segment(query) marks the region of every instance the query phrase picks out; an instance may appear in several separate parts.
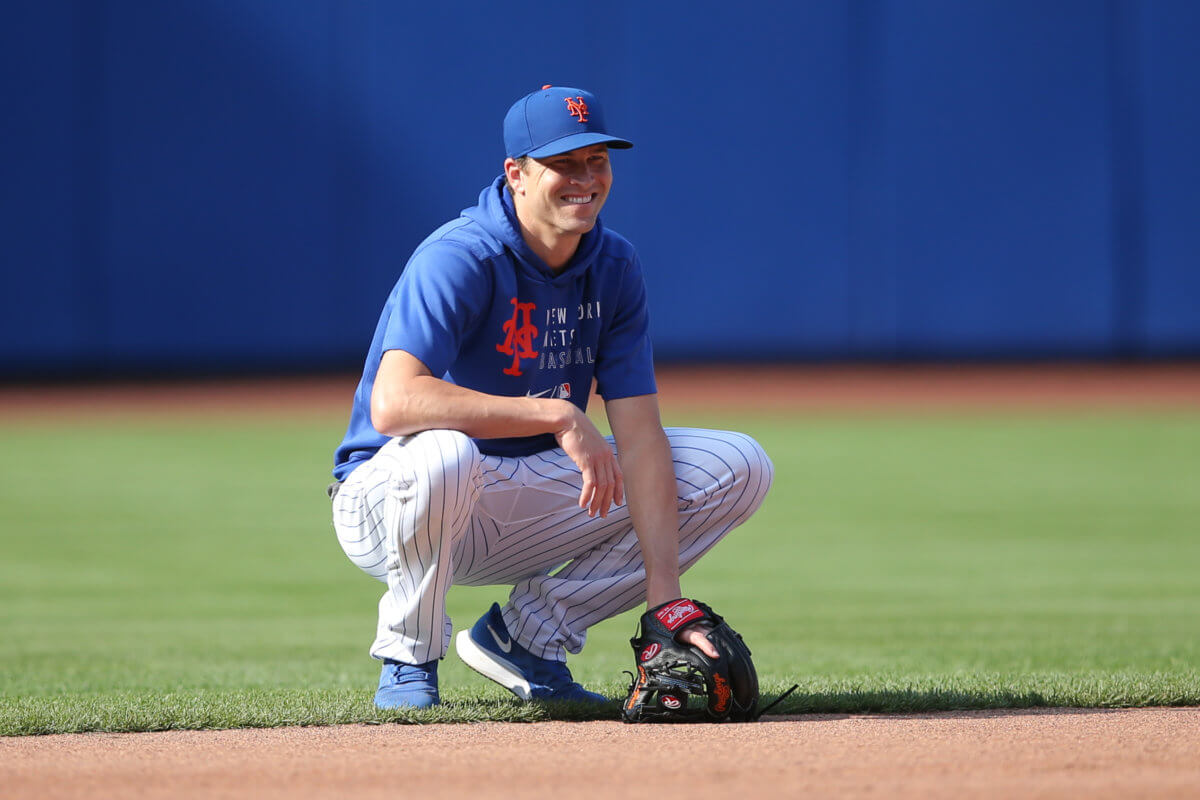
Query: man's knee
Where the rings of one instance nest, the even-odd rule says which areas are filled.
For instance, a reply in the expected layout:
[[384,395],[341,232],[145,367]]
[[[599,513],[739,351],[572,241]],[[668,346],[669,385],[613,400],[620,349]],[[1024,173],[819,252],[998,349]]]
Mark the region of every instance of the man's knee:
[[738,525],[761,505],[773,482],[774,472],[773,463],[761,445],[751,436],[737,432],[695,429],[670,429],[682,507],[722,505],[739,517]]
[[774,475],[774,466],[772,461],[758,441],[745,434],[736,434],[736,440],[739,444],[739,449],[745,461],[745,484],[754,494],[750,513],[757,509],[761,504],[773,483]]
[[408,445],[419,451],[426,475],[418,475],[418,479],[427,478],[430,482],[430,491],[437,493],[473,496],[477,494],[481,473],[479,449],[472,439],[459,431],[438,429],[418,433]]
[[478,466],[480,455],[478,448],[470,437],[458,430],[437,429],[420,432],[414,436],[412,444],[421,446],[428,454],[434,454],[450,469],[457,469],[460,465],[472,469]]
[[482,476],[479,450],[471,438],[460,432],[449,430],[429,430],[410,436],[393,439],[376,457],[383,460],[390,475],[391,491],[399,494],[403,502],[417,502],[422,514],[438,514],[438,525],[455,523],[462,514],[469,514],[477,498]]

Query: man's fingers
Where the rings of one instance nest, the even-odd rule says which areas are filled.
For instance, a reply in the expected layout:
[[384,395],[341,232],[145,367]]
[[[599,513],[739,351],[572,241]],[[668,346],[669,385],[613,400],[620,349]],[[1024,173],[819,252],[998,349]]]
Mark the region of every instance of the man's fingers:
[[622,505],[624,501],[623,477],[609,442],[601,436],[589,420],[580,411],[575,422],[568,430],[556,435],[559,444],[580,470],[583,481],[577,507],[586,510],[589,516],[606,517],[612,507]]
[[606,451],[600,458],[589,460],[586,456],[582,456],[577,460],[583,480],[578,506],[587,510],[588,515],[606,517],[613,506],[621,506],[624,501],[623,477],[618,464],[610,452]]
[[608,462],[610,470],[609,477],[610,478],[606,493],[606,498],[603,508],[602,516],[606,516],[613,507],[619,507],[624,503],[623,484],[623,475],[617,462],[614,457]]
[[602,489],[602,483],[600,471],[594,466],[591,468],[592,474],[592,490],[587,499],[585,507],[589,516],[594,516],[598,495]]
[[707,639],[708,627],[696,624],[687,628],[679,635],[680,640],[699,649],[707,656],[715,659],[719,657],[719,653],[714,645]]
[[604,463],[597,470],[598,474],[597,487],[590,512],[592,516],[598,515],[606,518],[611,503],[612,493],[612,479],[610,464]]
[[595,477],[595,472],[591,466],[583,466],[581,470],[583,480],[583,484],[578,504],[579,508],[587,508],[592,501],[596,486]]
[[613,504],[620,507],[624,502],[624,492],[623,475],[618,464],[614,463],[614,481]]

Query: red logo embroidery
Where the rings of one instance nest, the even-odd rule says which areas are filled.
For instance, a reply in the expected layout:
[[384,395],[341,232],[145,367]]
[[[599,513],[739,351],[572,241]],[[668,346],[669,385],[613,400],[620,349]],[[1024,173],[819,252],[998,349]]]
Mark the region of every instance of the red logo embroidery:
[[640,656],[640,660],[644,662],[651,659],[660,652],[662,646],[658,643],[652,643],[643,650]]
[[731,695],[731,691],[729,685],[722,675],[718,673],[714,675],[715,702],[713,707],[715,711],[720,712],[727,710]]
[[569,399],[571,396],[571,386],[569,382],[558,385],[558,398],[563,399]]
[[533,348],[533,341],[539,330],[531,323],[530,316],[535,307],[535,303],[520,303],[515,296],[510,299],[514,308],[513,317],[502,325],[506,336],[504,342],[495,346],[497,351],[513,357],[512,365],[503,370],[504,374],[519,376],[523,374],[520,369],[520,358],[535,358],[538,354]]
[[568,97],[564,98],[570,115],[577,117],[578,122],[583,123],[587,122],[589,110],[581,95],[574,98]]
[[680,699],[672,695],[661,695],[661,702],[664,707],[673,710],[678,709],[683,705]]
[[693,602],[687,599],[680,599],[658,610],[655,615],[669,631],[673,632],[687,623],[695,619],[703,618],[704,614]]

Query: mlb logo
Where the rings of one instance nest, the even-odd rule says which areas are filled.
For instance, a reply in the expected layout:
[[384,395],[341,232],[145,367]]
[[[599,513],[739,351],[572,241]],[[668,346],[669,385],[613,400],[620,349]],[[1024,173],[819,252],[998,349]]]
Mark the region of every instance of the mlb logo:
[[569,382],[565,383],[561,383],[558,388],[557,395],[559,399],[569,399],[571,396],[571,386]]

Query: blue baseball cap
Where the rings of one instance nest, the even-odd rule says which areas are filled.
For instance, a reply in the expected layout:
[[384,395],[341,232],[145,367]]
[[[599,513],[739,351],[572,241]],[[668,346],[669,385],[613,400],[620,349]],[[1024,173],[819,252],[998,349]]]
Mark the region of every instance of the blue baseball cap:
[[604,143],[614,148],[632,148],[631,142],[608,134],[600,104],[594,94],[580,89],[547,85],[515,102],[505,116],[503,132],[506,156],[513,158],[528,156],[536,158],[547,157],[590,145]]

